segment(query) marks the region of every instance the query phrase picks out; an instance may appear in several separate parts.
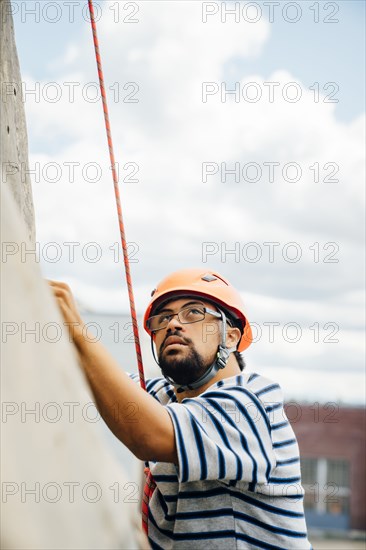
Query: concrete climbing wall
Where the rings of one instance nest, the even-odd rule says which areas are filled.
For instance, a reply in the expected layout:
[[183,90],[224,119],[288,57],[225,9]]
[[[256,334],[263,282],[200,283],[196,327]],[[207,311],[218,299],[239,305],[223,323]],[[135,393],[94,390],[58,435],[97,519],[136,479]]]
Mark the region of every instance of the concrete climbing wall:
[[0,145],[2,176],[2,184],[9,188],[14,197],[22,218],[25,221],[28,241],[34,242],[35,238],[34,211],[30,179],[28,171],[28,144],[26,124],[22,96],[21,78],[17,53],[14,37],[13,21],[11,15],[10,4],[9,0],[0,0],[1,31],[0,36],[1,80],[1,106]]
[[[146,547],[139,528],[138,513],[139,490],[111,453],[90,393],[59,313],[34,257],[28,254],[26,264],[21,259],[21,246],[35,238],[32,199],[29,180],[22,181],[17,170],[12,174],[1,186],[1,321],[2,341],[1,364],[1,467],[2,517],[1,548],[12,550],[26,549],[49,550],[130,549]],[[3,169],[9,163],[17,167],[20,162],[27,162],[27,140],[23,106],[17,94],[6,94],[6,101],[1,103],[1,164]],[[3,17],[5,0],[0,0],[2,11],[1,46],[2,82],[19,81],[20,77],[11,19]]]

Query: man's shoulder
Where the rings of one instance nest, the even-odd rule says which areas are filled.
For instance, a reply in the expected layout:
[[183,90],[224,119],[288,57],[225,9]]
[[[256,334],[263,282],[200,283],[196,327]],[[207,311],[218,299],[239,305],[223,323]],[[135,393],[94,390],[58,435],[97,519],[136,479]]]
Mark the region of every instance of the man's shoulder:
[[210,393],[215,392],[231,393],[234,392],[238,397],[242,396],[243,399],[252,396],[267,406],[275,405],[279,403],[283,404],[283,394],[282,389],[278,383],[260,374],[253,372],[242,372],[241,374],[231,377],[223,379],[209,387],[202,395],[202,397],[209,397]]
[[[163,377],[154,377],[146,380],[146,391],[155,398],[162,404],[167,404],[176,401],[175,392],[174,394],[173,386]],[[137,383],[139,382],[139,374],[129,374],[130,378]]]

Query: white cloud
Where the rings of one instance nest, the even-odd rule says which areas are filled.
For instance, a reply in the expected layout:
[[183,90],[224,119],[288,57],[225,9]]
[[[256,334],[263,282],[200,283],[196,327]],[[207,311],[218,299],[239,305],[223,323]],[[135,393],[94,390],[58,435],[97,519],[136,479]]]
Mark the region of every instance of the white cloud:
[[[240,91],[248,82],[256,82],[263,92],[263,98],[256,103],[229,101],[222,103],[218,93],[202,103],[201,90],[202,82],[221,82],[227,62],[235,58],[258,58],[270,39],[269,24],[201,23],[201,3],[148,2],[141,4],[140,23],[131,25],[113,22],[113,11],[106,8],[98,28],[107,84],[114,87],[108,93],[116,156],[119,163],[133,162],[139,164],[138,183],[120,182],[128,240],[138,243],[137,263],[132,265],[139,306],[143,310],[145,288],[150,288],[168,272],[184,266],[202,264],[202,242],[217,243],[218,250],[204,265],[223,271],[243,292],[250,304],[251,315],[256,319],[295,321],[301,324],[337,322],[348,331],[352,345],[343,347],[339,359],[353,354],[352,365],[359,360],[362,352],[358,331],[362,322],[359,301],[362,270],[361,234],[364,166],[363,160],[364,116],[348,124],[340,123],[336,118],[334,104],[314,101],[314,93],[280,65],[267,79],[260,73],[242,76]],[[83,244],[93,241],[98,242],[104,254],[96,265],[81,256],[72,264],[65,253],[58,264],[44,263],[44,273],[73,280],[80,297],[94,308],[126,308],[126,299],[120,297],[122,265],[114,261],[110,246],[119,239],[101,104],[84,101],[94,90],[87,84],[96,81],[95,61],[92,56],[90,28],[80,32],[80,43],[66,45],[64,59],[56,59],[57,80],[63,92],[60,102],[27,103],[28,124],[39,149],[31,153],[31,164],[58,162],[62,170],[60,182],[34,183],[38,238],[43,242],[77,241]],[[218,175],[202,183],[202,162],[239,164],[257,163],[263,172],[259,182],[234,181],[233,176],[223,183]],[[333,365],[333,355],[326,346],[311,347],[305,338],[295,346],[278,345],[276,363],[292,361],[300,354],[303,373],[307,372],[306,360]],[[279,173],[287,163],[295,162],[302,168],[302,179],[295,183],[278,176],[271,184],[265,162],[280,162]],[[288,242],[296,242],[302,248],[302,259],[297,263],[285,262],[281,253]],[[245,261],[242,251],[246,242],[258,242],[264,256],[256,263]],[[82,168],[92,162],[100,163],[103,175],[98,182],[83,181]],[[293,103],[282,100],[281,91],[293,81],[303,93],[300,101]],[[126,82],[137,82],[139,103],[126,103],[121,100],[132,88],[122,90]],[[264,242],[279,242],[275,262],[269,262]],[[267,81],[278,82],[274,103],[265,99]],[[327,255],[335,249],[325,247],[327,243],[336,243],[338,263],[326,263]],[[69,162],[78,162],[75,182],[69,183]],[[240,256],[222,256],[223,250],[235,247],[239,243]],[[260,355],[264,365],[273,349],[261,348]],[[75,101],[70,103],[70,88],[64,82],[75,82]],[[320,261],[314,262],[314,243],[319,243]],[[320,183],[314,182],[315,162],[320,167]],[[339,183],[323,182],[333,172]],[[118,88],[119,102],[112,101]],[[44,91],[47,82],[39,84]]]

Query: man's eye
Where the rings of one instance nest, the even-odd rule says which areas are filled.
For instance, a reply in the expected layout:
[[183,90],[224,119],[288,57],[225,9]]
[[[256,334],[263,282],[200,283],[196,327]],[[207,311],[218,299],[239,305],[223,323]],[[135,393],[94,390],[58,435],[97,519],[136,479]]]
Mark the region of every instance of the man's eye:
[[162,315],[158,317],[158,320],[159,324],[164,322],[169,321],[170,317],[170,315],[168,314],[162,314]]
[[200,309],[196,308],[190,308],[187,310],[187,314],[193,316],[202,315],[202,311]]

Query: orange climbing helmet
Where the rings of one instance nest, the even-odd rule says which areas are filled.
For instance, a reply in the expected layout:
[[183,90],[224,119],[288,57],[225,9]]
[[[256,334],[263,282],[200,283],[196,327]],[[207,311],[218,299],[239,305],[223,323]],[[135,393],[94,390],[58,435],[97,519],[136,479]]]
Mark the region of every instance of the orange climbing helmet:
[[252,341],[252,333],[250,325],[244,313],[244,305],[239,293],[227,280],[216,272],[200,269],[186,269],[175,272],[163,279],[151,293],[152,298],[146,310],[144,317],[144,327],[150,336],[152,334],[147,325],[147,320],[158,306],[167,301],[182,296],[198,296],[216,304],[224,310],[238,325],[241,329],[242,335],[238,345],[237,350],[241,352],[248,348]]

